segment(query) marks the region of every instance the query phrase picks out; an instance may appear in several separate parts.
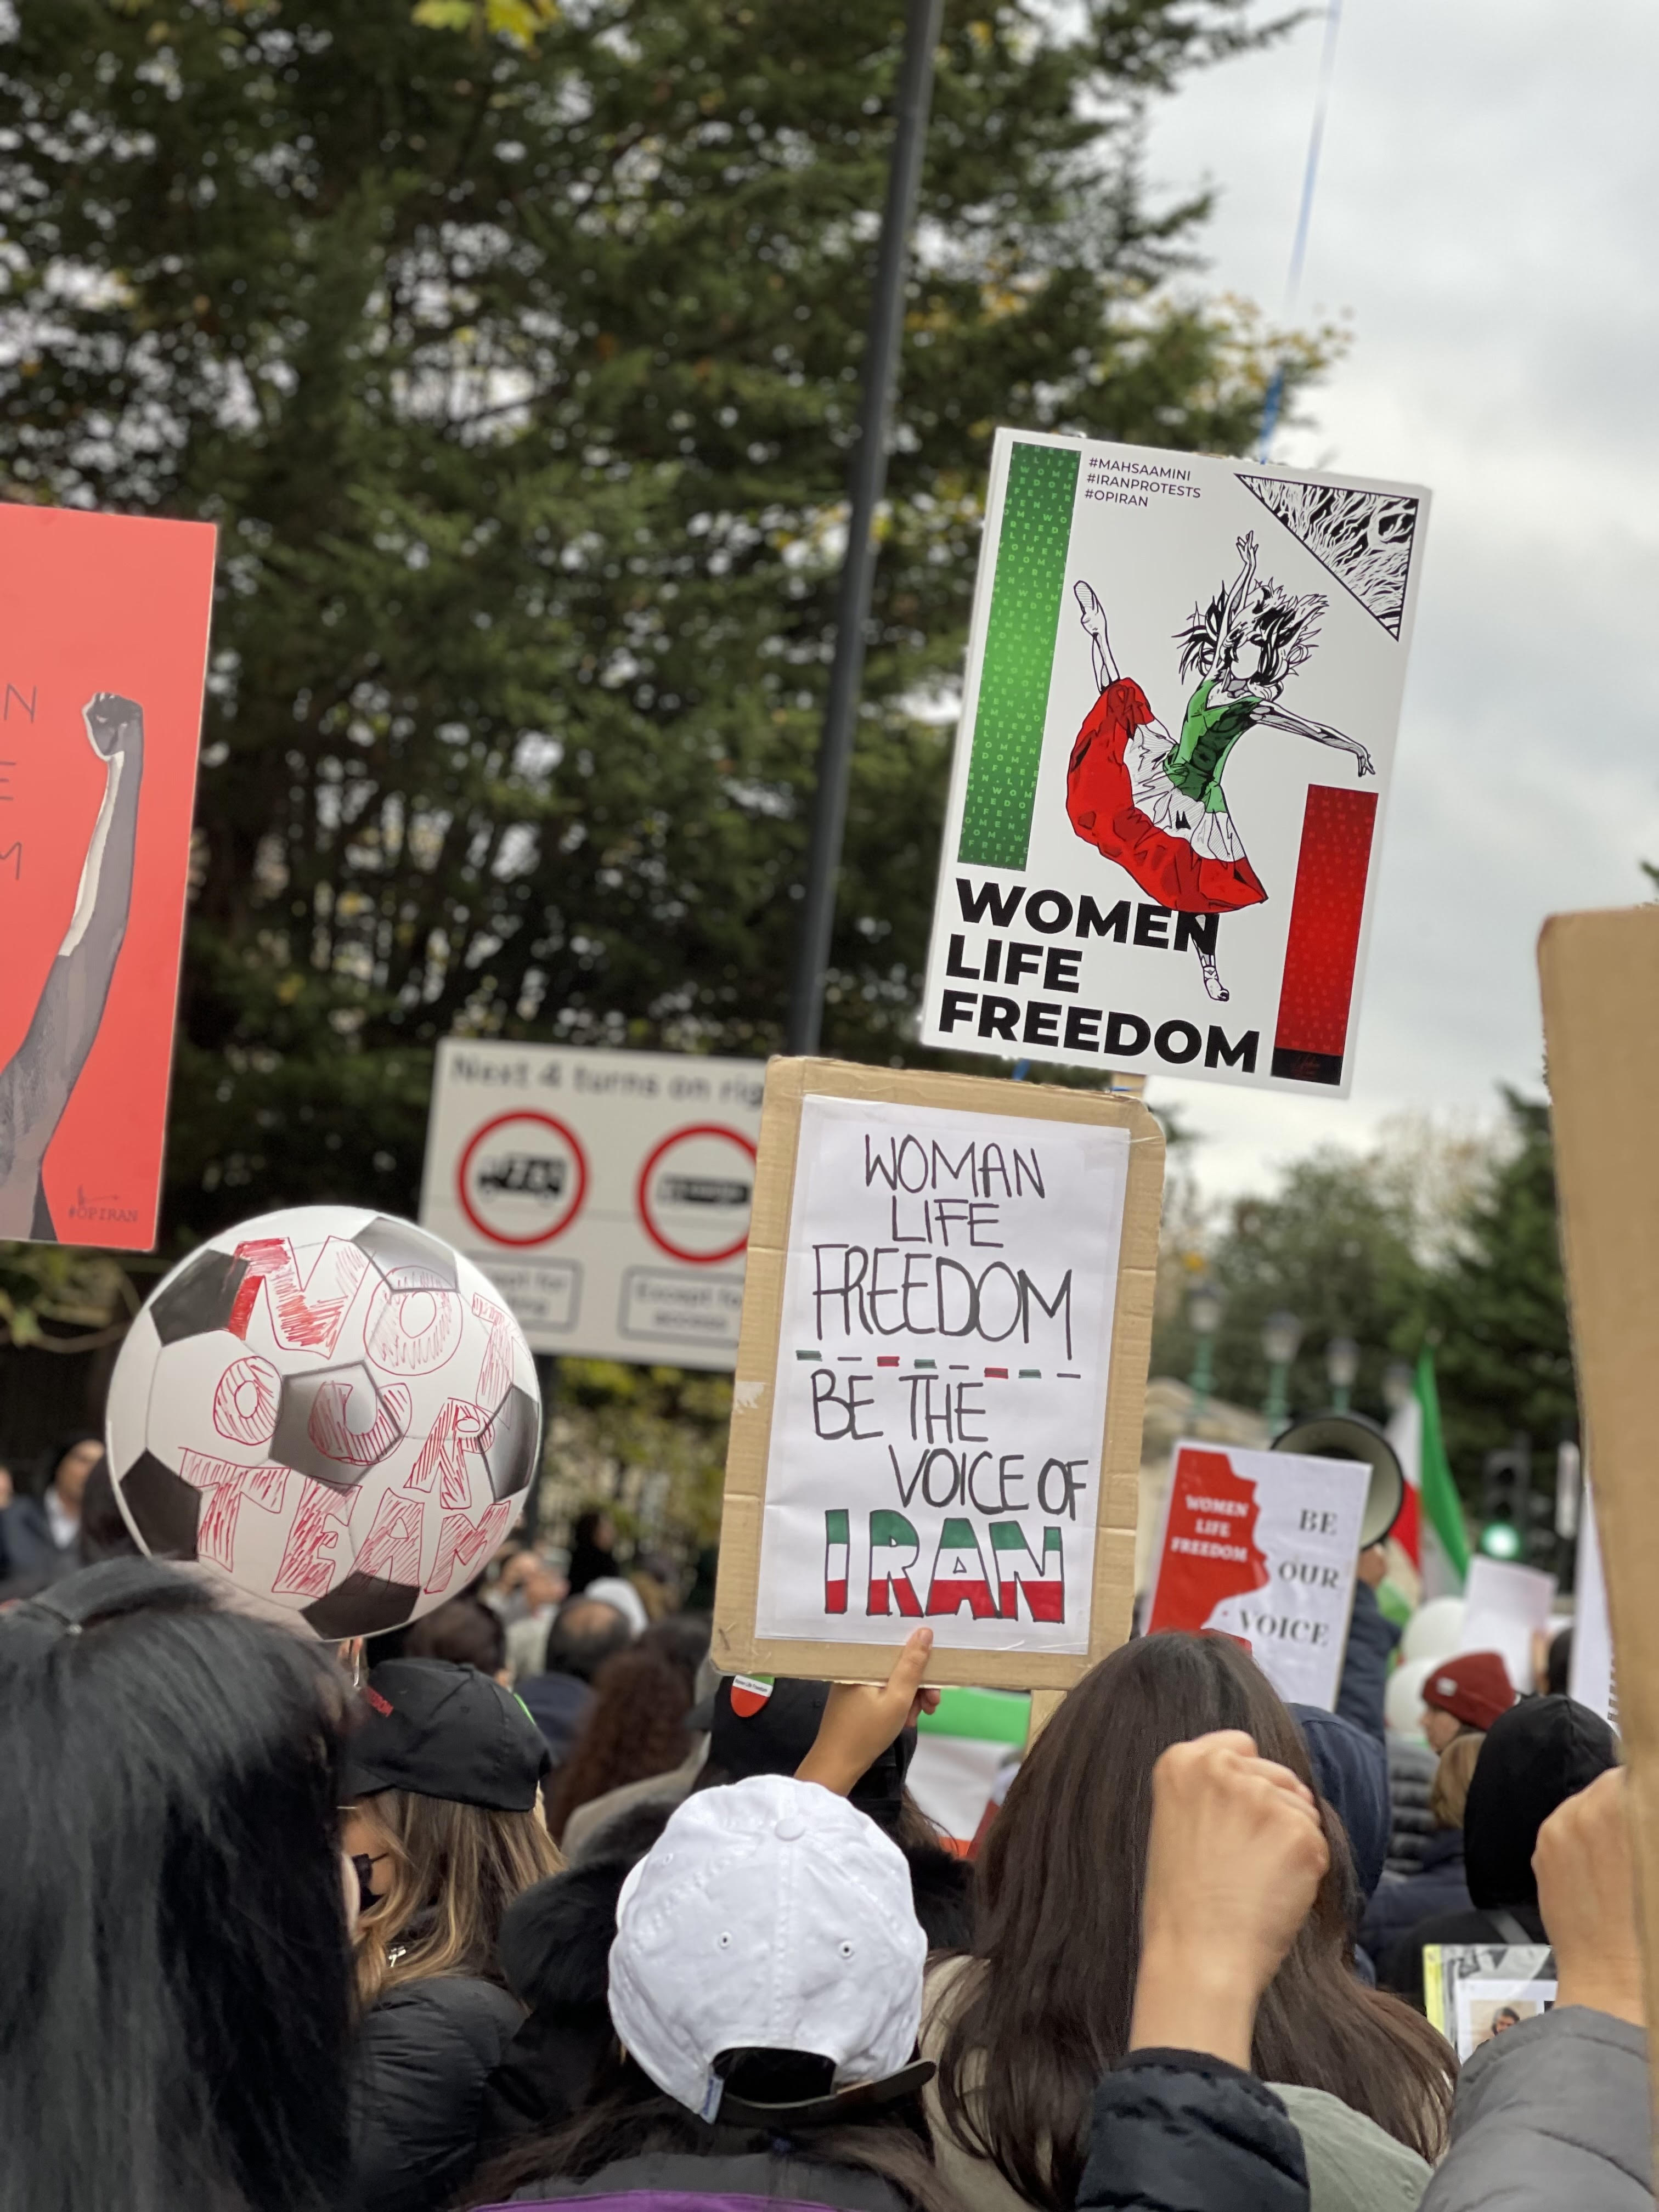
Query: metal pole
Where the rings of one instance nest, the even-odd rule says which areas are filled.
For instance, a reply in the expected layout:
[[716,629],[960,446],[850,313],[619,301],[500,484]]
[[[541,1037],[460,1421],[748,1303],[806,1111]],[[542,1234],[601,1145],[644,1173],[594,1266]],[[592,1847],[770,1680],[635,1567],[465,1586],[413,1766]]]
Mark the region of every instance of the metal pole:
[[807,876],[787,1026],[787,1048],[792,1054],[813,1054],[818,1048],[874,572],[876,510],[884,490],[889,423],[902,341],[908,241],[919,191],[943,0],[908,0],[896,106],[896,133],[881,233],[857,440],[852,455],[848,535],[838,593],[836,646],[820,744]]

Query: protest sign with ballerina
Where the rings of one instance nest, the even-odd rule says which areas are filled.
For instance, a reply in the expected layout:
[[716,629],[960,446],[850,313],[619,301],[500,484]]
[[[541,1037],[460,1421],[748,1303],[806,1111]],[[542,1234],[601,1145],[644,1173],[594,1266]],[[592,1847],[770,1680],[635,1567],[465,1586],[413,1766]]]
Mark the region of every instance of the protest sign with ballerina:
[[996,1055],[1346,1091],[1381,793],[1392,753],[1428,495],[1412,487],[1290,476],[1222,459],[1002,433],[997,442],[930,963],[923,1041]]

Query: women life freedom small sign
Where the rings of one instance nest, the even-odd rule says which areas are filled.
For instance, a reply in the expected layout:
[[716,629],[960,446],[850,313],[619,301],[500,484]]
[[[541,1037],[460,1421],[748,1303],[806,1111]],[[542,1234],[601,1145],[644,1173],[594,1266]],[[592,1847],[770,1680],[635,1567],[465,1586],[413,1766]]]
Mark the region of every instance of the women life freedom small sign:
[[[753,1637],[757,1646],[791,1646],[787,1671],[802,1671],[800,1645],[836,1646],[818,1671],[857,1672],[855,1647],[876,1647],[877,1672],[918,1622],[934,1629],[937,1680],[1066,1681],[1123,1632],[1133,1540],[1134,1439],[1115,1492],[1107,1438],[1112,1413],[1131,1414],[1137,1439],[1145,1371],[1144,1297],[1137,1279],[1120,1339],[1129,1367],[1115,1379],[1114,1357],[1136,1137],[1161,1153],[1155,1129],[1139,1105],[1049,1091],[1091,1118],[1042,1118],[970,1109],[976,1094],[1020,1096],[1012,1085],[846,1069],[889,1091],[916,1086],[962,1102],[805,1094],[797,1104],[794,1170],[775,1273],[750,1243],[750,1281],[776,1294],[771,1380],[748,1390],[740,1352],[726,1511],[742,1558],[747,1505],[754,1510]],[[770,1414],[752,1486],[744,1481],[744,1419],[762,1417]],[[721,1617],[748,1651],[736,1580],[722,1586]],[[1097,1610],[1103,1540],[1124,1602]],[[1149,1262],[1156,1229],[1158,1162],[1133,1176],[1141,1228],[1147,1171],[1152,1175]]]
[[1346,1649],[1370,1468],[1357,1462],[1204,1443],[1182,1442],[1176,1446],[1146,1630],[1214,1631],[1243,1642],[1280,1696],[1288,1701],[1334,1710]]

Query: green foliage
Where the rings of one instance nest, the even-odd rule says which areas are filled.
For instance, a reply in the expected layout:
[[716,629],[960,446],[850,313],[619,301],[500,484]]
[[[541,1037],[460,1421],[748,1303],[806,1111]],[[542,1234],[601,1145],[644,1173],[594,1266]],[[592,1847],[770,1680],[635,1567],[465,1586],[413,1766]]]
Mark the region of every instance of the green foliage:
[[[433,1043],[449,1031],[763,1054],[779,1042],[833,618],[834,577],[902,18],[899,0],[16,0],[17,29],[0,45],[5,495],[216,519],[222,534],[199,828],[169,1150],[168,1237],[176,1241],[274,1203],[338,1198],[413,1206]],[[943,803],[946,698],[960,667],[988,440],[999,421],[1228,451],[1247,443],[1271,362],[1286,354],[1292,390],[1319,365],[1322,342],[1275,337],[1241,309],[1192,297],[1182,275],[1205,204],[1150,208],[1136,174],[1138,107],[1193,66],[1247,44],[1245,0],[991,0],[947,11],[825,1029],[827,1049],[862,1059],[908,1055]]]
[[27,1348],[87,1349],[89,1332],[118,1331],[137,1305],[137,1296],[119,1265],[107,1256],[53,1245],[0,1243],[0,1343]]
[[1442,1141],[1437,1159],[1427,1131],[1406,1129],[1402,1144],[1363,1157],[1325,1150],[1290,1166],[1276,1194],[1236,1202],[1217,1235],[1187,1229],[1164,1271],[1152,1371],[1187,1377],[1195,1346],[1185,1308],[1185,1290],[1201,1261],[1225,1303],[1214,1352],[1215,1394],[1244,1405],[1260,1405],[1267,1383],[1261,1327],[1275,1307],[1295,1312],[1305,1328],[1291,1381],[1291,1406],[1307,1414],[1329,1404],[1323,1353],[1331,1336],[1352,1335],[1363,1351],[1354,1409],[1382,1419],[1382,1372],[1392,1358],[1413,1359],[1425,1340],[1434,1352],[1447,1455],[1465,1498],[1478,1501],[1483,1455],[1524,1431],[1534,1442],[1536,1482],[1547,1488],[1556,1443],[1576,1429],[1576,1401],[1556,1224],[1554,1175],[1547,1106],[1504,1091],[1506,1124],[1477,1163],[1468,1139]]
[[[1289,1401],[1300,1413],[1321,1411],[1331,1400],[1324,1368],[1325,1346],[1334,1336],[1352,1336],[1362,1348],[1362,1367],[1352,1400],[1356,1410],[1382,1416],[1382,1374],[1389,1359],[1414,1352],[1426,1319],[1427,1276],[1413,1249],[1412,1221],[1370,1163],[1331,1149],[1291,1164],[1273,1198],[1249,1197],[1235,1203],[1209,1256],[1208,1275],[1224,1300],[1221,1323],[1214,1340],[1214,1394],[1247,1407],[1262,1403],[1267,1382],[1261,1332],[1269,1313],[1282,1308],[1296,1314],[1304,1325],[1302,1345],[1290,1376]],[[1173,1302],[1154,1347],[1153,1371],[1187,1376],[1196,1347],[1182,1301]]]
[[592,1360],[561,1360],[558,1394],[551,1416],[549,1462],[561,1507],[571,1516],[594,1500],[607,1500],[624,1539],[640,1538],[678,1552],[688,1559],[718,1539],[732,1389],[727,1376]]
[[1475,1498],[1482,1456],[1524,1431],[1534,1443],[1535,1486],[1548,1488],[1556,1443],[1577,1430],[1577,1402],[1557,1223],[1554,1166],[1547,1106],[1504,1091],[1513,1145],[1467,1213],[1465,1248],[1453,1255],[1434,1285],[1430,1310],[1439,1334],[1435,1352],[1448,1455],[1467,1497]]

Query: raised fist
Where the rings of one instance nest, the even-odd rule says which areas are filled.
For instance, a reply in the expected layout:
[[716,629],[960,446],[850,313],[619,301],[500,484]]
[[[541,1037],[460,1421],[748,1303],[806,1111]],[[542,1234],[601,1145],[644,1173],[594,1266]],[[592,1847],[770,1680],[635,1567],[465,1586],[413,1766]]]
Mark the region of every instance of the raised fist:
[[139,704],[113,693],[101,692],[94,695],[82,710],[88,739],[98,756],[107,761],[117,754],[139,754],[143,747],[143,708]]
[[1082,625],[1087,634],[1099,639],[1104,639],[1107,625],[1105,612],[1098,596],[1086,582],[1079,580],[1074,585],[1074,593],[1079,607]]

